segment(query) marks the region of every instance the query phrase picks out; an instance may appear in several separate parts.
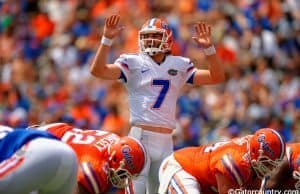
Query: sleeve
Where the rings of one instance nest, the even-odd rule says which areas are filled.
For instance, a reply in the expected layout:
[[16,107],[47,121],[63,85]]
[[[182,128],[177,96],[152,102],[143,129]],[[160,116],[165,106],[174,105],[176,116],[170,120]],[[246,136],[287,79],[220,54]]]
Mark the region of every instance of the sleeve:
[[115,64],[121,69],[121,74],[119,78],[121,80],[125,82],[126,83],[129,76],[130,76],[129,61],[130,61],[127,55],[124,54],[122,55],[117,59],[116,60],[114,63]]
[[240,158],[242,157],[235,157],[234,159],[233,155],[228,153],[228,154],[223,155],[217,163],[215,171],[217,171],[223,174],[227,177],[231,179],[239,185],[242,186],[244,185],[250,176],[250,171],[251,167],[244,161]]
[[193,79],[196,71],[196,67],[195,69],[194,65],[190,59],[186,59],[185,62],[186,60],[185,71],[185,82],[189,84],[193,84]]

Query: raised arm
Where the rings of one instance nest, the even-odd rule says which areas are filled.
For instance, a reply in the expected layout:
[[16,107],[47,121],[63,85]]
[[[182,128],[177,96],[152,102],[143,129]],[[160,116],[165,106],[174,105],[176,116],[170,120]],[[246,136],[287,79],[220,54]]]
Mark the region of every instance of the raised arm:
[[216,54],[216,51],[212,43],[211,36],[211,26],[203,22],[200,22],[195,25],[196,36],[191,38],[202,48],[207,60],[209,61],[209,70],[202,70],[198,69],[195,74],[193,80],[194,85],[215,84],[222,82],[225,80],[225,75],[223,66],[220,63]]
[[120,20],[120,16],[118,15],[112,15],[107,18],[106,17],[105,24],[103,34],[100,45],[96,52],[95,56],[90,67],[90,71],[92,75],[99,78],[106,79],[117,79],[121,76],[121,71],[116,64],[107,64],[106,62],[107,60],[107,56],[112,43],[113,39],[114,38],[120,34],[123,28],[118,25]]

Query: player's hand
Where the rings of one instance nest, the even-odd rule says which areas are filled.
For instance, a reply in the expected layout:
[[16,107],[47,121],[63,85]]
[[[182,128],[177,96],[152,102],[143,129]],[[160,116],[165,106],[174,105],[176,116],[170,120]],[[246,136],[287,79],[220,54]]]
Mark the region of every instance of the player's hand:
[[120,20],[120,15],[112,15],[105,19],[105,24],[103,34],[106,38],[112,39],[120,34],[122,30],[125,27],[118,25]]
[[212,46],[211,35],[211,26],[207,24],[204,22],[198,22],[194,27],[196,32],[196,36],[192,37],[195,42],[201,47],[203,48],[207,48],[211,46]]

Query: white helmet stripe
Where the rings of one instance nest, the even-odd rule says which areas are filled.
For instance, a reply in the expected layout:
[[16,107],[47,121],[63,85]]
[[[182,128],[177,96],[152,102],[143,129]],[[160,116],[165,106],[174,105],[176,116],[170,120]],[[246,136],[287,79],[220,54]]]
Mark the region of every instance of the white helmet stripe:
[[155,24],[156,18],[152,18],[149,23],[148,26],[149,27],[153,26]]
[[280,141],[281,147],[280,159],[283,159],[285,150],[285,144],[284,140],[283,140],[281,135],[275,130],[273,130],[274,132],[277,136]]

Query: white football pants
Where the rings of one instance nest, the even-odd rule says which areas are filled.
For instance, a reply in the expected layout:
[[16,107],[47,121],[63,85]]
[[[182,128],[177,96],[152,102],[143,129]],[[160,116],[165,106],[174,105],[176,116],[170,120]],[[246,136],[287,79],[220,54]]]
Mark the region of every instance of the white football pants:
[[173,155],[170,156],[164,160],[159,170],[159,179],[160,183],[159,190],[158,194],[184,193],[195,194],[200,194],[200,185],[195,177],[194,177],[182,169],[181,165],[174,159]]
[[135,137],[137,139],[143,144],[146,150],[147,154],[147,161],[145,166],[141,173],[137,178],[138,179],[133,180],[133,189],[135,194],[154,194],[158,193],[159,181],[158,176],[159,168],[164,158],[170,155],[173,151],[173,147],[172,134],[167,134],[157,133],[149,131],[136,127],[132,127],[130,131],[129,136]]

